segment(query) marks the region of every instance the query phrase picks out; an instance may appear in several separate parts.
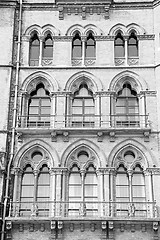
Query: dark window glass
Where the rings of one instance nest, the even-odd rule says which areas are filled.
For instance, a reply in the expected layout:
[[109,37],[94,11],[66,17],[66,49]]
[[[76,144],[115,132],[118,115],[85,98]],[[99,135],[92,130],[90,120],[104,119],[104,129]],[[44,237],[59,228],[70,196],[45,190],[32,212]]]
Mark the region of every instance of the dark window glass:
[[49,126],[50,124],[50,101],[49,92],[44,89],[44,85],[43,84],[39,84],[36,89],[36,90],[31,93],[31,96],[29,100],[28,115],[28,122],[29,126],[45,126]]
[[128,40],[128,56],[130,57],[134,57],[138,56],[138,41],[136,36],[135,33],[132,32]]
[[125,55],[125,42],[121,34],[122,33],[118,33],[116,37],[115,38],[115,43],[114,41],[115,49],[115,57],[124,57]]
[[43,58],[52,58],[53,56],[53,42],[52,38],[50,34],[48,34],[47,37],[46,37],[44,42],[43,43]]
[[73,36],[72,45],[72,57],[75,58],[81,58],[82,56],[82,43],[81,38],[79,33],[76,33],[74,37]]
[[90,126],[93,124],[94,118],[94,103],[93,94],[90,90],[89,92],[87,85],[84,83],[85,84],[81,84],[79,88],[79,91],[75,92],[74,97],[72,101],[72,114],[74,125],[81,126]]
[[123,85],[123,89],[118,92],[118,95],[116,101],[116,112],[117,118],[116,116],[117,122],[117,124],[121,125],[132,126],[139,124],[139,104],[137,94],[134,90],[132,90],[131,86],[128,82]]
[[36,33],[35,33],[31,39],[30,42],[30,65],[33,66],[37,66],[39,63],[39,58],[40,46],[40,42]]
[[96,45],[93,34],[91,33],[90,32],[85,43],[85,56],[89,58],[95,57],[95,51]]

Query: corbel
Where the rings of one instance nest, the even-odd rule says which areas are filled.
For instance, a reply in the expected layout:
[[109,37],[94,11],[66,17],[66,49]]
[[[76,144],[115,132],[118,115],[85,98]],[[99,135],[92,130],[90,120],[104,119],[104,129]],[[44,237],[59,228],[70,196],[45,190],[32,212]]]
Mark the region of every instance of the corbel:
[[105,14],[104,17],[105,19],[109,19],[109,7],[104,7]]
[[17,133],[17,138],[18,142],[22,142],[22,135],[23,137],[22,133],[18,132]]
[[6,223],[6,227],[7,231],[10,231],[12,228],[12,222],[8,220]]
[[90,15],[93,15],[93,8],[91,6],[89,10]]
[[98,142],[102,142],[103,140],[103,132],[99,131],[101,132],[97,132],[97,140]]
[[120,231],[123,232],[124,232],[125,228],[125,226],[122,222],[120,225]]
[[67,14],[70,15],[71,15],[71,9],[69,8],[67,8]]
[[23,232],[24,230],[24,225],[23,224],[19,224],[19,232]]
[[108,235],[109,239],[114,239],[114,222],[113,221],[109,221],[108,224]]
[[86,18],[86,7],[83,6],[82,9],[82,19],[85,20]]
[[50,225],[51,230],[55,230],[56,226],[56,221],[51,220]]
[[64,142],[68,142],[69,140],[69,133],[67,132],[63,132],[63,140]]
[[58,221],[58,228],[60,231],[63,227],[63,221]]
[[84,227],[84,223],[80,223],[80,231],[83,232],[84,232],[85,228]]
[[91,232],[94,232],[95,230],[95,223],[91,223],[90,225],[91,229]]
[[133,224],[131,224],[131,232],[135,232],[135,225]]
[[115,142],[115,133],[116,132],[112,131],[110,133],[109,131],[110,141],[111,142]]
[[154,232],[157,232],[158,230],[158,222],[153,222],[153,228]]
[[146,224],[142,224],[141,227],[142,232],[146,232]]
[[58,8],[59,12],[59,20],[63,20],[64,18],[64,8],[65,7],[61,6]]
[[51,141],[53,142],[57,142],[57,135],[56,131],[52,131],[54,132],[51,132]]
[[45,231],[45,225],[46,224],[42,223],[40,225],[40,231],[43,232]]
[[144,142],[149,142],[150,141],[149,137],[150,135],[149,131],[145,131],[144,134]]
[[74,223],[70,223],[69,228],[71,233],[72,232],[74,231]]
[[153,228],[154,234],[153,238],[154,240],[158,240],[159,239],[158,234],[158,222],[153,222]]
[[33,232],[34,230],[34,224],[30,224],[29,227],[29,232]]
[[107,228],[107,222],[106,221],[102,221],[101,224],[102,230],[106,230]]
[[78,13],[78,8],[75,8],[75,15],[78,15],[79,11]]

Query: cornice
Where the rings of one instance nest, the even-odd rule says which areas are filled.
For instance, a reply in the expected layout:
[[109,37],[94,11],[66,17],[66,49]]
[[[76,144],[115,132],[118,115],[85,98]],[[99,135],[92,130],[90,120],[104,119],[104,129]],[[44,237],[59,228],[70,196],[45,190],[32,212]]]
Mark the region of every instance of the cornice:
[[8,7],[6,8],[11,7],[16,7],[17,5],[17,0],[1,0],[0,3],[0,8],[5,8]]

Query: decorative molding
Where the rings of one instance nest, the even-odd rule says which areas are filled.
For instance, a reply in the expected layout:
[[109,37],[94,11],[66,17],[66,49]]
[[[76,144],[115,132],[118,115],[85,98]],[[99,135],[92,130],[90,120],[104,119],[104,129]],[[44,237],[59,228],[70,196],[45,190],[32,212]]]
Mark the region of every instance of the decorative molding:
[[24,225],[23,224],[19,224],[19,232],[23,232],[24,230]]
[[95,231],[95,223],[92,223],[90,224],[91,232],[93,232]]
[[144,142],[149,142],[150,141],[149,136],[150,138],[150,132],[149,131],[145,131],[144,134]]
[[146,232],[146,224],[141,224],[141,228],[142,232]]
[[52,59],[42,59],[42,66],[46,66],[54,64],[53,63]]
[[80,223],[80,231],[83,232],[84,232],[85,228],[84,223]]
[[34,232],[34,224],[30,223],[29,226],[29,232]]
[[51,230],[55,230],[56,228],[56,221],[51,220],[50,225]]
[[82,64],[82,59],[72,59],[72,66],[81,66]]
[[58,228],[59,230],[63,229],[63,221],[58,221]]
[[145,34],[143,35],[137,35],[138,39],[141,40],[154,40],[155,38],[155,34],[149,35],[150,34]]
[[42,223],[40,225],[40,231],[43,232],[45,231],[45,225],[46,224]]
[[153,222],[153,229],[154,231],[158,231],[159,226],[157,225],[159,225],[158,222]]
[[109,17],[109,10],[111,6],[111,0],[105,0],[101,1],[97,0],[91,1],[93,0],[86,0],[82,5],[82,1],[81,0],[77,0],[76,2],[72,0],[56,0],[56,4],[58,5],[59,17],[60,20],[63,20],[65,15],[65,14],[70,15],[74,14],[75,15],[81,15],[83,21],[84,20],[88,17],[86,16],[95,14],[99,15],[103,15],[105,19],[108,19]]
[[71,233],[72,232],[74,231],[74,223],[70,223],[69,228]]
[[156,96],[157,95],[157,91],[149,90],[145,90],[147,91],[140,91],[141,96],[143,94],[151,96]]
[[128,65],[138,65],[139,63],[139,58],[128,58]]
[[57,133],[58,132],[54,131],[52,132],[51,133],[51,141],[53,142],[57,142]]
[[99,142],[103,142],[103,132],[99,131],[101,132],[97,132],[97,141]]
[[110,133],[109,131],[110,141],[111,142],[115,142],[115,133],[116,132],[112,131]]
[[64,142],[68,142],[69,140],[69,133],[65,131],[63,133],[63,140]]
[[90,65],[94,65],[96,61],[96,59],[85,59],[85,64],[86,66]]
[[118,66],[126,64],[125,63],[125,58],[115,58],[115,65]]
[[120,231],[123,232],[124,232],[125,228],[125,226],[122,222],[120,225]]
[[107,222],[106,221],[102,221],[101,224],[102,230],[106,230],[107,228]]

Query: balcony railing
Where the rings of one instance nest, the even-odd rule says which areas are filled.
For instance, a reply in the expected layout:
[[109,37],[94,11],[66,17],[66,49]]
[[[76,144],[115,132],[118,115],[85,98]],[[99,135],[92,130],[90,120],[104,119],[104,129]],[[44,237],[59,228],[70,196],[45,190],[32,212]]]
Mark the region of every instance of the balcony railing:
[[33,202],[11,202],[10,204],[9,217],[62,217],[66,218],[81,217],[86,217],[95,218],[100,217],[134,218],[153,218],[158,217],[157,207],[155,202]]
[[20,116],[19,119],[18,127],[23,128],[57,128],[55,129],[62,128],[148,128],[150,127],[148,117],[148,115],[96,115],[92,115],[88,114],[84,115],[77,114],[75,115],[43,115],[40,120],[36,115],[32,115],[32,118],[31,118],[27,116]]

